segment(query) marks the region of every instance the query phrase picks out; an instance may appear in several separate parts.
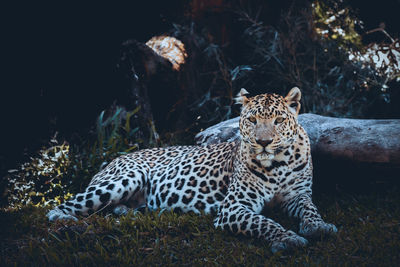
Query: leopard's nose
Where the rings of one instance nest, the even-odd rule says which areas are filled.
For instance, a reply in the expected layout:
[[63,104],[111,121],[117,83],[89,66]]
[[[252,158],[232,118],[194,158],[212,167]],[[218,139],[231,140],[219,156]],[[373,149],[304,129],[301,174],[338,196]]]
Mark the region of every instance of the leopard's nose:
[[264,139],[256,139],[256,142],[260,145],[264,147],[265,147],[270,144],[271,144],[273,140],[271,139],[266,140]]

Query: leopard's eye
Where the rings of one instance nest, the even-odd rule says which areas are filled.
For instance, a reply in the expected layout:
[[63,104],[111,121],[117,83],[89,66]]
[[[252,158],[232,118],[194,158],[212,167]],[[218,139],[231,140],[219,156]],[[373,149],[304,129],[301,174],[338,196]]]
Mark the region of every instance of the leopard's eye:
[[250,122],[251,122],[255,124],[257,122],[256,118],[252,116],[253,117],[250,117],[248,118]]
[[283,117],[277,117],[275,121],[275,124],[282,123],[284,119]]

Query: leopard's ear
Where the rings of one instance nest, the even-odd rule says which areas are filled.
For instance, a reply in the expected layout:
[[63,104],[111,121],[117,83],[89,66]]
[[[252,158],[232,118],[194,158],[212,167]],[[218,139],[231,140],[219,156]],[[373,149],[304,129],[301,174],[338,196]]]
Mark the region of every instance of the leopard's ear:
[[301,92],[299,88],[297,87],[295,87],[291,89],[285,98],[285,102],[286,101],[290,111],[297,115],[298,115],[301,106],[300,102],[301,96]]
[[249,94],[247,90],[243,88],[242,88],[235,99],[237,105],[238,104],[244,105],[249,101],[248,99],[245,95]]

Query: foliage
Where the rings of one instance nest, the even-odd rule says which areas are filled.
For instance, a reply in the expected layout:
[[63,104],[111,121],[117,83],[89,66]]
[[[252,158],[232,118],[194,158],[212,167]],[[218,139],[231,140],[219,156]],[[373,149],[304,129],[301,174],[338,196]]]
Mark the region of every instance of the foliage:
[[9,175],[4,178],[8,180],[7,204],[7,208],[18,209],[28,204],[32,204],[36,206],[42,206],[59,204],[85,188],[95,173],[105,166],[113,159],[120,155],[128,153],[137,149],[141,140],[135,140],[138,142],[133,144],[134,137],[139,128],[132,128],[130,124],[131,118],[138,112],[139,107],[132,111],[127,111],[123,108],[117,106],[110,109],[107,118],[104,111],[99,115],[96,126],[96,138],[90,138],[82,144],[77,144],[69,145],[66,143],[59,145],[55,137],[51,140],[49,148],[44,148],[39,151],[38,156],[33,158],[16,169],[9,171]]
[[77,144],[74,146],[73,157],[69,174],[69,179],[73,181],[70,187],[71,192],[77,193],[83,191],[93,176],[101,169],[118,156],[131,152],[139,148],[139,144],[143,141],[139,139],[135,139],[135,135],[138,131],[137,127],[132,128],[131,122],[134,118],[135,114],[139,111],[139,107],[131,111],[127,111],[124,107],[113,106],[108,111],[108,117],[104,111],[98,117],[94,134],[96,139],[90,139],[82,144]]
[[[367,265],[392,266],[400,264],[400,258],[398,252],[400,248],[400,227],[399,188],[388,185],[393,189],[377,190],[375,186],[370,190],[374,193],[364,194],[333,193],[316,194],[315,201],[326,221],[335,223],[339,230],[337,236],[311,239],[308,247],[272,254],[268,245],[264,241],[232,235],[219,229],[214,229],[211,216],[188,214],[179,215],[168,211],[156,211],[136,214],[130,213],[126,216],[119,217],[96,215],[77,222],[66,222],[48,223],[45,215],[46,209],[28,206],[19,211],[0,213],[1,226],[0,235],[0,256],[3,265],[109,265],[132,265],[136,266],[161,265],[219,265],[280,266],[317,265],[330,266],[347,265],[354,266]],[[290,229],[298,231],[298,222],[289,218],[273,209],[268,215]]]
[[28,204],[32,204],[36,206],[49,204],[49,202],[54,202],[59,203],[71,196],[67,188],[71,181],[63,179],[65,173],[66,173],[70,163],[69,154],[70,147],[65,143],[58,145],[56,140],[52,139],[53,146],[40,150],[37,157],[33,158],[28,162],[20,166],[19,170],[9,170],[9,174],[6,178],[8,181],[8,203],[10,208],[20,208]]
[[[382,105],[390,103],[390,93],[388,90],[390,82],[395,81],[399,82],[400,72],[400,40],[392,38],[385,30],[383,25],[378,28],[366,31],[361,20],[357,19],[350,8],[345,6],[343,1],[315,1],[312,6],[313,8],[313,16],[315,24],[315,31],[319,34],[322,39],[330,41],[334,40],[338,47],[342,49],[352,64],[356,66],[354,71],[361,74],[360,79],[362,83],[358,82],[358,87],[363,91],[370,91],[377,92],[371,100],[374,101],[378,95],[383,101]],[[381,32],[391,43],[384,42],[364,44],[360,32],[366,35],[376,32]],[[391,84],[398,89],[399,85],[394,82]],[[359,29],[357,32],[356,27]]]
[[[381,70],[378,66],[363,59],[371,54],[370,48],[362,43],[362,35],[357,31],[363,24],[355,15],[351,8],[341,1],[316,1],[303,8],[298,8],[295,4],[283,13],[277,25],[273,26],[264,23],[269,19],[264,17],[258,2],[247,3],[247,6],[239,5],[228,12],[234,23],[235,30],[230,37],[231,42],[223,44],[216,43],[210,29],[203,25],[191,24],[174,25],[171,34],[183,40],[190,56],[182,74],[187,77],[181,80],[186,91],[190,92],[187,99],[193,114],[192,119],[197,118],[196,131],[236,115],[239,109],[234,107],[233,98],[243,86],[252,94],[271,92],[285,95],[293,86],[298,86],[303,91],[302,111],[337,117],[364,117],[391,116],[393,114],[381,114],[376,111],[376,106],[390,106],[390,97],[389,82],[398,76],[400,53],[397,57],[396,42],[391,45],[394,56],[388,55],[392,60],[387,62],[387,67],[393,72],[389,73]],[[383,54],[375,49],[372,58]]]
[[303,112],[309,112],[324,115],[362,117],[368,104],[368,100],[364,92],[360,90],[366,76],[370,76],[369,70],[362,70],[348,60],[345,53],[335,41],[319,39],[315,34],[311,11],[304,10],[299,13],[287,13],[283,18],[279,28],[265,26],[247,13],[240,13],[243,19],[249,26],[244,32],[244,41],[246,39],[247,55],[252,61],[252,71],[245,81],[250,87],[260,87],[263,82],[266,90],[285,94],[288,89],[294,86],[299,86],[302,90],[303,96],[302,100]]
[[363,48],[362,39],[361,35],[356,31],[356,27],[362,27],[362,23],[353,13],[349,6],[344,5],[343,1],[315,1],[312,5],[313,16],[315,31],[324,38],[336,40],[337,44],[345,49],[351,47],[355,47],[361,49]]

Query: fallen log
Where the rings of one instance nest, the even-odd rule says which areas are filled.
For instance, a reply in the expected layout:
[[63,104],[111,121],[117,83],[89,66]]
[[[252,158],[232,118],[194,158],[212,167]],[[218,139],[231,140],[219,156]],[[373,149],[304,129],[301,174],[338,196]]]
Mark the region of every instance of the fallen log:
[[[332,159],[359,163],[376,165],[387,168],[400,168],[400,120],[396,119],[387,120],[353,119],[327,117],[313,114],[301,114],[298,119],[299,123],[303,126],[310,138],[313,158],[323,157]],[[204,130],[196,135],[196,143],[204,145],[228,141],[233,141],[239,138],[239,118],[235,118],[220,123]]]

